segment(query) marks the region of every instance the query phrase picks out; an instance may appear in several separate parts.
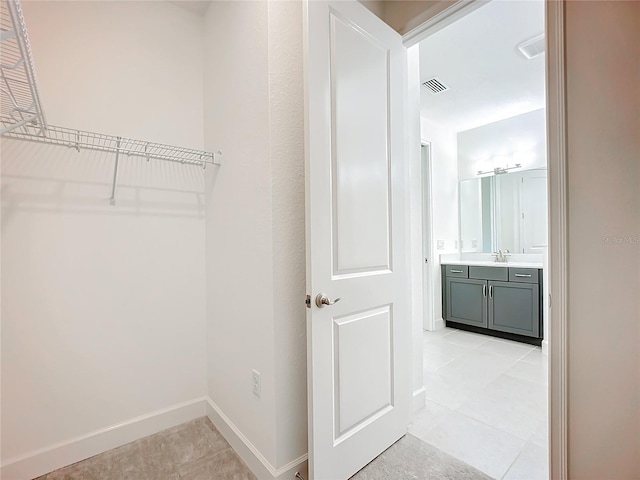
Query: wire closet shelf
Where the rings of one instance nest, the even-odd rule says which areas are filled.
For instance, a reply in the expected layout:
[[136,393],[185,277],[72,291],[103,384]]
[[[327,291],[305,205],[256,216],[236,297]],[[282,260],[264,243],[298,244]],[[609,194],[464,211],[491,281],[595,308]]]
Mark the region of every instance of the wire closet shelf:
[[[214,153],[127,138],[84,131],[49,125],[44,134],[40,134],[37,128],[28,125],[24,125],[4,134],[5,137],[15,138],[30,141],[66,146],[77,150],[86,149],[143,158],[169,161],[183,164],[196,165],[204,168],[209,164],[219,164],[215,157],[221,152]],[[6,117],[2,116],[1,120],[4,128]]]
[[121,155],[173,162],[205,168],[209,165],[220,165],[219,157],[221,152],[210,152],[110,135],[50,125],[46,122],[39,96],[32,53],[21,5],[19,0],[0,0],[1,5],[0,14],[0,111],[1,136],[11,138],[70,147],[79,151],[83,149],[101,151],[115,154],[115,162],[112,191],[110,199],[111,204],[115,205],[115,189],[117,178],[118,162]]
[[38,134],[42,134],[47,127],[37,88],[33,59],[21,5],[17,0],[2,0],[0,11],[0,105],[3,114],[2,129],[0,133],[4,134],[27,125],[37,130]]

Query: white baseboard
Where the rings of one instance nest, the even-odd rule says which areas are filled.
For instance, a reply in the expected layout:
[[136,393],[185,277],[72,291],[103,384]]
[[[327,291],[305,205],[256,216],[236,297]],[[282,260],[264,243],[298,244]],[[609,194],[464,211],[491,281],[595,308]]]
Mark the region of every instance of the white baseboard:
[[125,421],[115,425],[10,459],[2,464],[0,478],[14,480],[29,480],[112,449],[206,415],[225,438],[236,452],[260,480],[267,479],[288,480],[294,478],[297,471],[307,479],[308,463],[308,455],[305,454],[280,468],[275,468],[214,403],[207,396]]
[[257,478],[261,480],[270,479],[279,479],[286,480],[293,479],[297,471],[307,479],[307,466],[308,455],[305,454],[286,465],[280,468],[276,469],[244,435],[238,428],[209,397],[207,400],[206,414],[211,421],[235,451],[247,465]]
[[29,480],[63,467],[126,444],[141,438],[203,416],[206,412],[207,399],[203,397],[194,400],[182,403],[122,422],[42,449],[36,450],[20,456],[9,459],[2,464],[0,478],[14,480]]
[[425,407],[426,403],[426,390],[424,386],[421,387],[413,392],[413,414]]
[[443,319],[442,318],[438,318],[434,320],[434,330],[438,330],[443,328],[445,327],[445,323]]
[[542,352],[544,355],[548,355],[549,350],[549,346],[548,339],[547,341],[546,339],[542,341]]

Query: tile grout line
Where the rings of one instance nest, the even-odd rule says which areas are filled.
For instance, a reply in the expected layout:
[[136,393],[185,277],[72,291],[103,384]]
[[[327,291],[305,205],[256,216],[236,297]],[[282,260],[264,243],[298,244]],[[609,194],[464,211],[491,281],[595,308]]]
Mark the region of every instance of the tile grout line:
[[522,448],[518,453],[513,461],[507,469],[503,475],[500,480],[505,480],[506,477],[515,464],[522,455],[524,451],[529,444],[532,444],[532,441],[533,433],[530,438],[526,441]]
[[[487,427],[489,427],[513,438],[524,442],[522,447],[518,451],[514,458],[506,469],[504,474],[495,480],[503,480],[504,478],[520,456],[526,447],[531,441],[532,434],[528,440],[525,440],[510,433],[496,426],[488,424],[480,420],[476,419],[454,409],[451,413],[456,413],[465,418],[476,422]],[[441,447],[430,442],[421,437],[414,435],[420,440],[436,448],[441,449]],[[480,469],[479,467],[463,460],[449,452],[446,452],[458,459],[467,463],[475,468]],[[440,424],[443,423],[443,419],[437,424],[432,426],[425,434],[426,435],[432,430]],[[489,475],[486,471],[485,474]]]
[[[467,418],[497,430],[516,439],[524,441],[525,445],[531,441],[535,432],[530,434],[526,439],[522,438],[495,425],[493,425],[482,420],[478,419],[456,409],[452,411]],[[532,419],[533,417],[528,416]]]

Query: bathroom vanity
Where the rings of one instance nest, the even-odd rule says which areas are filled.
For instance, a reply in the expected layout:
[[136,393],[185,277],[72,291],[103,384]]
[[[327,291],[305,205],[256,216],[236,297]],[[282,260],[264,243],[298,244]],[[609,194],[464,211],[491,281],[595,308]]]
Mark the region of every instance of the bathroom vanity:
[[542,269],[537,264],[517,263],[459,261],[442,264],[443,317],[447,326],[519,341],[540,346],[543,339],[542,311],[543,285]]

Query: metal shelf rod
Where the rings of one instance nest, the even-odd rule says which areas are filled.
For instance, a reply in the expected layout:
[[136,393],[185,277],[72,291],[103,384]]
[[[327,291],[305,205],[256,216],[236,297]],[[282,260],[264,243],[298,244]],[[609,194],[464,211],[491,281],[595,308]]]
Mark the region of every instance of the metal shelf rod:
[[34,121],[37,117],[36,115],[32,115],[32,116],[26,118],[14,124],[2,128],[0,131],[2,135],[22,126]]
[[117,144],[117,148],[116,152],[114,172],[112,188],[110,200],[110,205],[113,205],[112,206],[116,204],[115,195],[117,176],[119,160],[119,153],[120,153],[119,149],[121,141],[121,137],[118,137]]

